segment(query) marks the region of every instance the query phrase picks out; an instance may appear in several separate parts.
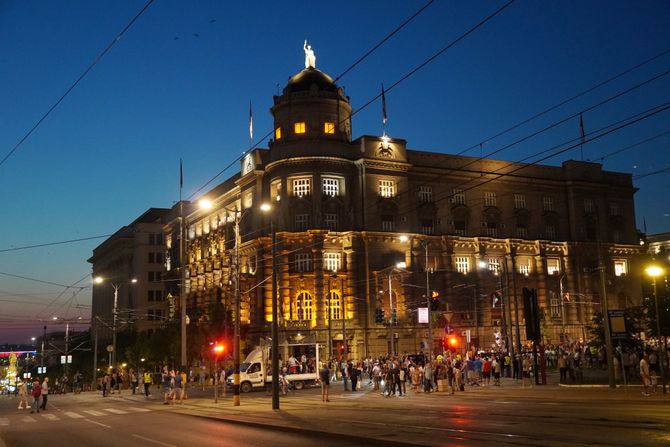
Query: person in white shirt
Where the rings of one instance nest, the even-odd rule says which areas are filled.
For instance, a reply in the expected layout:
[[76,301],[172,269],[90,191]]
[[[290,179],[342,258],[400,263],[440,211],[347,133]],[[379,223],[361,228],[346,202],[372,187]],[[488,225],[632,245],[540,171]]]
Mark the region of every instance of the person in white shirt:
[[649,369],[648,357],[645,353],[639,363],[640,372],[640,376],[643,382],[644,387],[644,391],[642,394],[645,396],[649,396],[649,387],[651,383],[650,368]]
[[41,385],[42,391],[41,390],[42,396],[42,403],[40,408],[43,410],[46,410],[46,408],[48,397],[49,387],[48,385],[49,379],[46,375]]

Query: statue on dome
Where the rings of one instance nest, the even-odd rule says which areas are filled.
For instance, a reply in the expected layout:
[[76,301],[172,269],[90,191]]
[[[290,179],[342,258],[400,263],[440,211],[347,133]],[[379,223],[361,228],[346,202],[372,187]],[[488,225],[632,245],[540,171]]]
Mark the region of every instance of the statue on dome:
[[316,59],[314,51],[311,46],[307,44],[307,40],[304,41],[305,63],[305,68],[316,68]]

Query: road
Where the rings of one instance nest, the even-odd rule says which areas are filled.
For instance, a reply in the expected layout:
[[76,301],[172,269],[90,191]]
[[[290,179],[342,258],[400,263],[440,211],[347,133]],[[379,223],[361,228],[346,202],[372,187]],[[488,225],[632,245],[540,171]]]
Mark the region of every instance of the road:
[[281,399],[281,411],[271,411],[270,398],[265,391],[242,395],[242,407],[233,407],[229,395],[214,403],[210,394],[193,391],[191,398],[182,405],[163,406],[159,401],[126,394],[122,397],[103,398],[98,395],[52,396],[53,409],[39,415],[16,411],[15,400],[0,399],[0,437],[8,447],[39,445],[38,442],[56,446],[78,444],[82,446],[187,445],[209,446],[244,445],[283,446],[319,445],[326,446],[377,444],[393,445],[487,446],[494,445],[570,446],[581,445],[612,446],[651,446],[670,445],[670,396],[642,397],[639,389],[615,390],[604,388],[560,388],[556,386],[522,388],[509,381],[502,387],[472,388],[452,396],[442,393],[411,393],[403,397],[384,397],[368,388],[359,392],[343,392],[338,384],[333,387],[330,403],[322,403],[317,389],[307,389]]

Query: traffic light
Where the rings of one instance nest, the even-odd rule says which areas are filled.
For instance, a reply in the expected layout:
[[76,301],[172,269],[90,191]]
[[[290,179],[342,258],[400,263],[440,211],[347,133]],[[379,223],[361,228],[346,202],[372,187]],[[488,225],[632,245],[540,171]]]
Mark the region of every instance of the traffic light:
[[397,313],[396,309],[393,309],[392,312],[392,323],[395,324],[397,323]]
[[225,351],[225,346],[220,342],[212,342],[214,343],[210,343],[212,347],[212,352],[215,357],[220,357]]
[[440,304],[440,296],[438,291],[432,291],[431,295],[431,299],[430,303],[431,311],[435,311],[439,310]]
[[379,324],[383,323],[384,321],[385,314],[384,309],[378,308],[375,311],[375,322]]
[[450,335],[443,338],[443,344],[444,348],[450,350],[451,352],[455,352],[459,346],[460,342],[458,338],[454,335]]

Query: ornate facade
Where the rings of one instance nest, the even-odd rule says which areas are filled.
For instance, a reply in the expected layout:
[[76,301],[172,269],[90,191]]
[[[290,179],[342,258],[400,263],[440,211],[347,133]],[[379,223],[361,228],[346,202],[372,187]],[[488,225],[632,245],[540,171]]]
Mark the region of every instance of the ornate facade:
[[[603,171],[597,163],[566,161],[560,166],[530,165],[407,149],[404,139],[368,136],[353,139],[350,100],[328,75],[311,66],[291,77],[271,109],[276,129],[267,149],[256,149],[242,158],[240,172],[203,196],[214,204],[210,210],[195,209],[187,214],[187,308],[193,325],[212,319],[207,305],[219,302],[226,310],[226,318],[234,319],[235,241],[234,222],[239,219],[241,313],[242,335],[248,346],[269,335],[271,318],[272,228],[277,231],[276,260],[278,272],[280,342],[316,340],[337,352],[345,339],[354,358],[387,353],[392,336],[397,353],[422,351],[431,336],[438,351],[446,325],[471,338],[470,343],[484,349],[503,342],[519,328],[521,341],[525,341],[521,294],[522,287],[536,288],[543,315],[543,334],[546,342],[582,338],[594,312],[600,311],[599,259],[605,267],[609,308],[622,308],[641,299],[637,259],[640,251],[634,216],[634,189],[630,174]],[[432,334],[417,319],[418,310],[431,295],[438,294]],[[174,250],[177,235],[174,221],[165,226],[167,250]],[[263,215],[258,206],[265,202],[273,204],[271,213]],[[384,310],[384,321],[378,322],[379,310]],[[406,268],[393,268],[401,260]],[[388,319],[397,318],[391,329]]]

